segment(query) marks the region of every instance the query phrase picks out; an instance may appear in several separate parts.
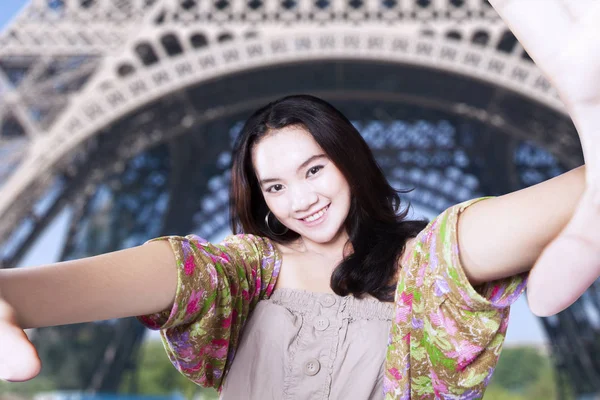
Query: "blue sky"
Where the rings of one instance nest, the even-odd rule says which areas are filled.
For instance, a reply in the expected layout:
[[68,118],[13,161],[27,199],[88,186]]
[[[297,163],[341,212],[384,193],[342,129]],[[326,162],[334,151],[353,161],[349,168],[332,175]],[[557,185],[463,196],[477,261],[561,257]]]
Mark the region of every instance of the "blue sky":
[[23,0],[0,0],[0,27],[4,27],[17,13],[27,2]]
[[[21,266],[39,265],[56,262],[62,243],[69,218],[68,212],[62,212],[54,221],[38,238],[33,248],[22,261]],[[544,333],[542,329],[541,322],[535,318],[529,310],[524,296],[522,296],[511,309],[511,320],[509,326],[506,343],[508,344],[531,343],[541,343],[546,341]],[[18,12],[27,2],[22,0],[0,0],[0,28],[5,26]],[[154,337],[158,334],[154,333],[150,336]]]

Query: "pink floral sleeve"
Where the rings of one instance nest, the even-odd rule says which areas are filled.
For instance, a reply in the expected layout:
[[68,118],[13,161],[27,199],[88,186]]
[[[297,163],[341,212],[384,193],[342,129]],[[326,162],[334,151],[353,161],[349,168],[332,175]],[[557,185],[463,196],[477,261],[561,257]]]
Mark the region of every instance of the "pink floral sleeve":
[[162,341],[169,358],[178,371],[199,385],[219,389],[233,359],[242,328],[251,311],[259,300],[269,297],[273,291],[281,262],[279,254],[268,239],[250,235],[230,235],[221,244],[212,244],[195,235],[182,236],[166,236],[148,241],[164,240],[169,242],[174,253],[178,269],[178,283],[175,300],[171,309],[151,315],[137,316],[138,320],[151,329],[160,331]]
[[402,268],[396,295],[396,316],[391,330],[387,356],[384,390],[386,399],[454,399],[469,400],[482,398],[498,360],[508,325],[510,306],[526,288],[527,273],[473,287],[464,273],[460,260],[458,250],[457,224],[460,213],[469,206],[486,198],[478,198],[453,206],[442,213],[418,235],[413,252],[403,257]]

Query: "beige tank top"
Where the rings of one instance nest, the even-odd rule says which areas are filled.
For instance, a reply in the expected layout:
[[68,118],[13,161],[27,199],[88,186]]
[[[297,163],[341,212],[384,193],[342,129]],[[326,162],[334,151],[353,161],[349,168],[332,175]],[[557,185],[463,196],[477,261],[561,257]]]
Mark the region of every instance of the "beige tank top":
[[393,313],[393,303],[381,302],[371,297],[360,299],[350,296],[344,297],[326,293],[316,293],[293,289],[276,289],[270,298],[259,302],[244,327],[237,353],[224,383],[221,398],[226,400],[241,399],[255,400],[280,399],[383,399],[383,368]]

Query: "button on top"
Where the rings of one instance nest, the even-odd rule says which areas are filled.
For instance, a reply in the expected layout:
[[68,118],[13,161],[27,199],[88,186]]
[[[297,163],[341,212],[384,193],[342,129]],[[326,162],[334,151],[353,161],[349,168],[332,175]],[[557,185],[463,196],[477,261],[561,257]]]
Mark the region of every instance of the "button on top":
[[317,374],[319,372],[320,368],[320,363],[317,359],[313,358],[307,360],[304,366],[304,373],[309,376],[313,376]]
[[317,317],[314,321],[314,326],[316,330],[322,331],[326,329],[329,325],[329,319],[323,316],[319,316],[321,317]]
[[334,305],[336,301],[334,297],[331,295],[326,295],[320,299],[320,303],[325,307],[330,307]]

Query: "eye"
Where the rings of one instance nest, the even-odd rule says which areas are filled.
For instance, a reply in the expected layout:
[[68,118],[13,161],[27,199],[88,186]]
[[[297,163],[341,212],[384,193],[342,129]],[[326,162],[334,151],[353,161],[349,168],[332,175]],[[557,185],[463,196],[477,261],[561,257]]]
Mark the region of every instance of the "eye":
[[313,175],[320,171],[324,166],[320,165],[316,166],[315,166],[309,169],[307,175]]
[[279,191],[284,187],[280,184],[275,184],[266,189],[266,191],[270,193],[274,193]]

